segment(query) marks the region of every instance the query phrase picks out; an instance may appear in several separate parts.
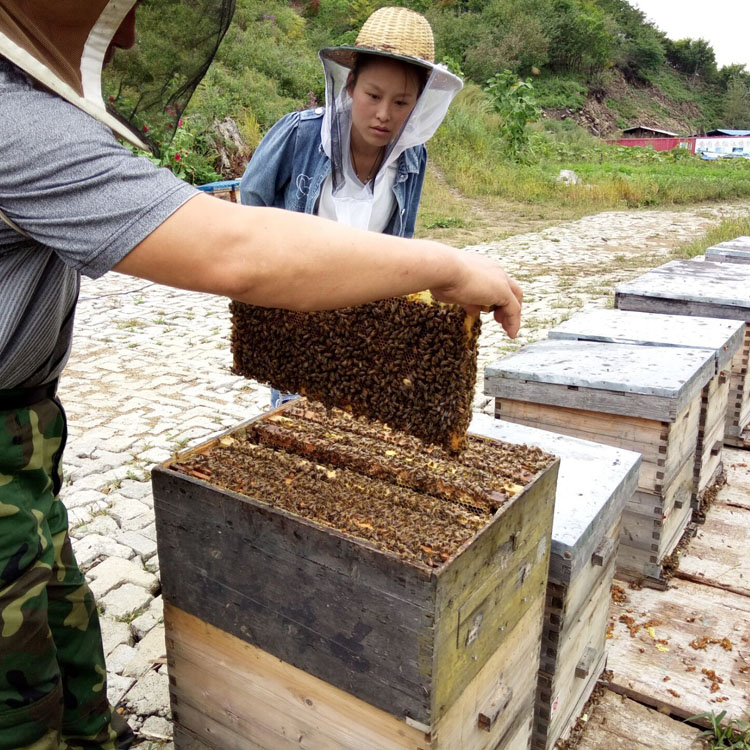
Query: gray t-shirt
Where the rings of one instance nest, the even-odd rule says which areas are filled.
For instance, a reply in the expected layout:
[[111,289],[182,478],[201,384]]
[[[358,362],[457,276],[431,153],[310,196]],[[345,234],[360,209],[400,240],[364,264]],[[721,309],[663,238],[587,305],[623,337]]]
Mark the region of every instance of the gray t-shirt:
[[174,176],[169,170],[157,168],[144,158],[136,157],[119,145],[109,129],[64,100],[40,88],[8,62],[0,58],[0,210],[32,238],[24,237],[0,220],[0,389],[44,384],[61,373],[68,356],[81,273],[96,279],[116,264],[198,191]]

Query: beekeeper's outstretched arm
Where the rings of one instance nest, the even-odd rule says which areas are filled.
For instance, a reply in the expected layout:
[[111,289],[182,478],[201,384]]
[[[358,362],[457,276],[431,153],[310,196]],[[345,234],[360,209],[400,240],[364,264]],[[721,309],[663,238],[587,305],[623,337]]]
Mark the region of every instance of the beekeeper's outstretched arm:
[[513,338],[519,330],[522,292],[498,263],[476,254],[456,250],[434,241],[405,239],[358,230],[320,218],[279,209],[242,206],[199,194],[188,201],[120,261],[113,270],[177,287],[218,294],[258,305],[308,311],[343,307],[429,289],[437,299],[474,308],[495,306],[495,318]]

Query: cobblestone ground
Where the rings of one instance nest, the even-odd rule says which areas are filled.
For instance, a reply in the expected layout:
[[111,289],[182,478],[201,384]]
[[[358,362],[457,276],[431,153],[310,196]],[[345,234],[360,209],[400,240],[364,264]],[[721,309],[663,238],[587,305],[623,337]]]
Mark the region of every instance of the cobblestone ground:
[[[140,736],[139,750],[171,749],[172,744],[160,582],[149,472],[152,466],[173,454],[268,408],[268,388],[230,374],[229,319],[227,300],[167,288],[111,273],[98,281],[83,280],[73,351],[59,388],[68,413],[70,431],[63,498],[69,508],[74,548],[100,605],[108,665],[110,699],[129,719]],[[603,213],[542,231],[471,248],[500,259],[525,287],[524,326],[517,342],[510,342],[498,326],[487,323],[481,339],[476,408],[489,408],[482,394],[481,373],[485,364],[524,344],[544,336],[546,330],[579,309],[610,304],[614,285],[664,261],[669,252],[722,218],[748,211],[747,204],[679,211]]]

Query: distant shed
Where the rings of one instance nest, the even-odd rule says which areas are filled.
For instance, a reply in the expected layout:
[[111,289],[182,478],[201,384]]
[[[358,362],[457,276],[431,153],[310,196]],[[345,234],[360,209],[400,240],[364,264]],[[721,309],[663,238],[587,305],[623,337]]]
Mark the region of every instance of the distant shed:
[[623,130],[623,139],[642,138],[673,138],[678,137],[678,134],[644,125],[637,125]]
[[631,146],[650,147],[657,151],[668,151],[678,147],[691,148],[690,140],[675,133],[645,125],[638,125],[624,130],[622,137],[613,142],[618,145]]
[[750,137],[750,130],[717,129],[706,132],[706,137]]

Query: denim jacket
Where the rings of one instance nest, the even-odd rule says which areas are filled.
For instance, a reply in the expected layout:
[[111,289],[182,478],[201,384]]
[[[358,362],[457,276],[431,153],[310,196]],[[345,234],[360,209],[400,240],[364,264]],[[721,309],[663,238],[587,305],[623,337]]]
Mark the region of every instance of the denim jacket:
[[[256,149],[240,183],[241,202],[248,205],[277,207],[298,212],[314,213],[323,182],[331,172],[331,161],[322,149],[321,136],[324,108],[290,113],[281,119],[270,129]],[[427,154],[423,145],[408,149],[399,157],[393,191],[397,208],[384,233],[411,238],[414,232],[417,210],[425,175]]]

